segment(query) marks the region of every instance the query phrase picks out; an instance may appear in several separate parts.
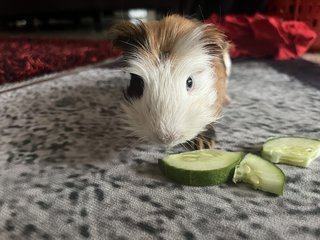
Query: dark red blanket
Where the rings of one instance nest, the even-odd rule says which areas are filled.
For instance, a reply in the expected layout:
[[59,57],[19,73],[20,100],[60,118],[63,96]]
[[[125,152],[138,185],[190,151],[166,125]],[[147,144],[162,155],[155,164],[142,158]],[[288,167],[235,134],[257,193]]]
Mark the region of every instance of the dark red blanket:
[[213,15],[206,21],[215,24],[225,32],[234,45],[234,46],[231,50],[231,55],[233,58],[244,57],[270,57],[281,60],[296,58],[300,56],[310,48],[316,37],[316,33],[308,26],[304,22],[294,21],[283,21],[277,17],[266,16],[259,14],[253,15],[255,16],[232,15],[221,17]]
[[97,62],[119,55],[119,53],[113,49],[110,41],[104,40],[95,41],[85,40],[40,39],[24,38],[2,38],[0,40],[0,84],[19,81],[32,77],[68,69],[75,67]]

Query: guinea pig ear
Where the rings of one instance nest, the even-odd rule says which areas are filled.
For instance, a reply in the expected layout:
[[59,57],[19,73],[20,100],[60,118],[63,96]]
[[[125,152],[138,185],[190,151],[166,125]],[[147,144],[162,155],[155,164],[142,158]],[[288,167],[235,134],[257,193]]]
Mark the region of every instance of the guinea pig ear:
[[129,21],[123,21],[119,23],[110,28],[110,35],[114,46],[118,48],[127,52],[136,48],[142,47],[142,48],[146,46],[147,42],[147,32],[146,27],[144,23],[140,21],[140,22],[133,23]]
[[223,53],[224,53],[229,50],[229,45],[230,45],[225,34],[212,24],[206,24],[204,27],[204,34],[205,46],[208,50],[211,55],[215,56],[222,57]]

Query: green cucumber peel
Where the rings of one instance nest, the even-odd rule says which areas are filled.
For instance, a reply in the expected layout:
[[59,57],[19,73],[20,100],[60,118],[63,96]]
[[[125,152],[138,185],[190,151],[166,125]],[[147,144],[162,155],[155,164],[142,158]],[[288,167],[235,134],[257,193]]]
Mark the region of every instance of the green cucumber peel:
[[257,189],[268,192],[278,195],[283,195],[284,188],[285,182],[285,176],[281,169],[274,164],[256,155],[248,153],[236,168],[234,172],[233,181],[235,183],[241,182],[248,183],[252,188]]
[[207,149],[170,155],[158,161],[163,173],[172,180],[181,184],[195,186],[206,186],[222,184],[233,180],[234,183],[242,182],[250,184],[252,188],[272,193],[278,195],[283,195],[285,183],[285,176],[281,169],[274,164],[279,163],[302,167],[308,167],[311,162],[320,156],[320,140],[301,137],[284,136],[286,137],[269,138],[262,146],[261,157],[250,153],[246,154],[242,152],[229,152],[221,150],[211,149]]
[[233,176],[234,170],[236,166],[240,162],[244,155],[242,152],[229,152],[213,149],[205,149],[201,150],[170,155],[158,161],[162,171],[167,177],[174,181],[184,185],[197,186],[208,186],[222,184],[231,181]]

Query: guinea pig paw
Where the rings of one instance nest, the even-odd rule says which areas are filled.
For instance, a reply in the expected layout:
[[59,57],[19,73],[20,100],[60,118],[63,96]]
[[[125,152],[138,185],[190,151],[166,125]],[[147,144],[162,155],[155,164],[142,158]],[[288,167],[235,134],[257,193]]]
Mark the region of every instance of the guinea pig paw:
[[213,139],[209,137],[202,135],[200,135],[198,136],[192,140],[188,142],[187,143],[187,147],[188,147],[192,150],[210,149],[213,149],[215,145],[215,143]]

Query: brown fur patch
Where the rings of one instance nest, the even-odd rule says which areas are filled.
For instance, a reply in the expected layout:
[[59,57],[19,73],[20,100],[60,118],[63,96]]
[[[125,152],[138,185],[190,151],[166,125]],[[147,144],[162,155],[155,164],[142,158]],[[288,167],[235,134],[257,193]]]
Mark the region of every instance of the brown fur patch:
[[110,31],[110,35],[113,39],[113,45],[118,48],[125,51],[129,51],[140,47],[146,47],[147,43],[147,30],[145,26],[142,22],[139,24],[134,24],[128,21],[123,21],[112,27]]
[[210,25],[206,25],[205,28],[205,37],[204,37],[207,44],[206,43],[206,48],[208,48],[210,54],[214,56],[218,56],[218,57],[222,58],[222,54],[226,51],[228,51],[229,45],[228,41],[226,39],[226,35],[220,31],[213,25],[212,24]]
[[220,113],[225,104],[226,104],[228,99],[227,92],[227,77],[225,67],[223,63],[219,60],[215,60],[214,63],[216,77],[215,80],[215,86],[214,86],[217,92],[217,99],[216,103],[214,107],[216,110],[217,108]]
[[[159,21],[141,22],[136,24],[126,21],[120,23],[114,26],[111,30],[111,34],[113,38],[114,47],[115,46],[123,50],[128,54],[138,51],[150,59],[159,60],[164,58],[173,57],[172,51],[177,41],[187,34],[188,34],[196,28],[203,25],[200,21],[188,19],[177,15],[172,15],[167,17],[166,17]],[[222,55],[227,45],[226,44],[225,36],[212,25],[204,25],[204,34],[202,41],[204,41],[209,53],[216,56]]]

